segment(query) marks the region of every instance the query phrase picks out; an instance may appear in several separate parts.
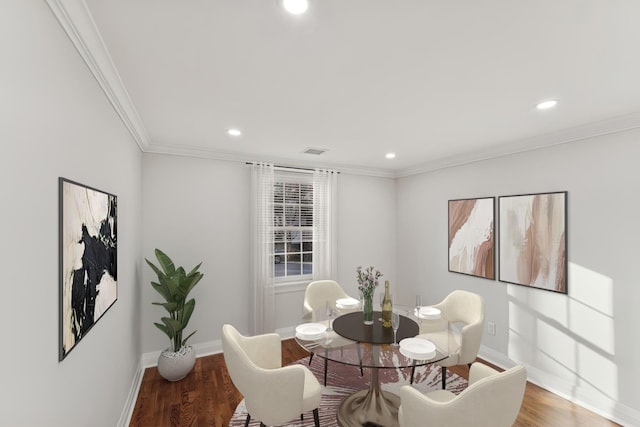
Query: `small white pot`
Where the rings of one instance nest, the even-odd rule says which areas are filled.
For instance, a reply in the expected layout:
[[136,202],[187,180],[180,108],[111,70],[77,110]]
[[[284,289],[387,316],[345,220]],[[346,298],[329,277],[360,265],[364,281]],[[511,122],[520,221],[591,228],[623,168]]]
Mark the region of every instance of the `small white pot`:
[[157,368],[161,376],[167,380],[172,382],[181,380],[189,374],[195,365],[195,359],[196,353],[191,346],[183,346],[178,352],[174,352],[168,349],[166,349],[159,355]]

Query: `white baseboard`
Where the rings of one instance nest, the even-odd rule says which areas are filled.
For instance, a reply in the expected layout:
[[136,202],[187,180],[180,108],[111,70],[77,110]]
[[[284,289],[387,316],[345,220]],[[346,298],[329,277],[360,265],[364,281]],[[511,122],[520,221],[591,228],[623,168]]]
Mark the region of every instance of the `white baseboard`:
[[119,420],[117,426],[120,427],[126,427],[130,425],[131,417],[133,413],[137,399],[138,394],[140,389],[142,379],[143,377],[144,369],[139,361],[127,399]]
[[294,336],[293,332],[295,328],[293,327],[287,327],[285,328],[281,328],[276,330],[276,331],[280,336],[282,340],[294,338]]
[[[581,395],[579,391],[576,391],[575,386],[562,379],[549,374],[541,370],[526,364],[521,364],[527,368],[527,380],[532,383],[540,387],[599,415],[620,424],[624,426],[640,426],[640,412],[612,399],[599,399],[597,403],[587,396]],[[507,356],[482,345],[478,357],[499,367],[505,369],[511,368],[518,363],[508,358]]]
[[[200,357],[223,352],[222,351],[222,347],[221,340],[215,340],[202,343],[194,344],[193,347],[196,352],[196,357]],[[144,353],[141,358],[141,364],[144,369],[157,366],[158,357],[160,356],[161,351],[152,352]]]

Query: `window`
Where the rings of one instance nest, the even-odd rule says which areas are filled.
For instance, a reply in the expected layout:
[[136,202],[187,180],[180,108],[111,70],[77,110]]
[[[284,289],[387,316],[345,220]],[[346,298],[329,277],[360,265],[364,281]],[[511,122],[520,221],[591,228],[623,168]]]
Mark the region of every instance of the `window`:
[[285,281],[310,278],[313,271],[313,217],[314,190],[311,174],[284,172],[276,172],[273,195],[273,247],[274,275],[277,281]]
[[311,280],[332,279],[337,275],[336,204],[337,172],[321,169],[310,171],[280,167],[265,163],[253,162],[251,166],[250,269],[251,301],[250,316],[250,330],[253,335],[275,331],[275,288],[279,285],[297,287]]

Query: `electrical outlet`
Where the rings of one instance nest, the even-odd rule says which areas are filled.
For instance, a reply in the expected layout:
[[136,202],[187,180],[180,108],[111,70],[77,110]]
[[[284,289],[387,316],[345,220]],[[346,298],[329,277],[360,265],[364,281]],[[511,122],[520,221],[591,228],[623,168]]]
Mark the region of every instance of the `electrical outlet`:
[[494,322],[488,322],[487,325],[487,330],[489,335],[496,335],[496,326]]

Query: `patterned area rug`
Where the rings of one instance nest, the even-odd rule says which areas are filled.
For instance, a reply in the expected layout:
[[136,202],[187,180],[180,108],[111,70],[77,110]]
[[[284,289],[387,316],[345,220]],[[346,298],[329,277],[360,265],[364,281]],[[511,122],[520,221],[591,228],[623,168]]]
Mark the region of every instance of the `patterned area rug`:
[[[329,361],[327,387],[323,386],[321,401],[319,409],[320,425],[324,427],[338,426],[336,416],[338,408],[343,399],[355,392],[369,387],[370,373],[368,369],[364,368],[364,376],[360,376],[360,368]],[[403,369],[380,369],[379,374],[382,389],[399,395],[399,391],[402,386],[409,385],[411,369],[405,368]],[[424,366],[416,369],[414,387],[423,392],[441,388],[440,366]],[[324,363],[321,357],[314,357],[310,367],[308,357],[295,362],[309,367],[322,385],[323,382]],[[446,389],[457,394],[467,387],[467,381],[447,370]],[[246,420],[246,407],[243,399],[238,405],[230,422],[230,427],[243,427]],[[304,413],[304,421],[295,420],[281,427],[313,427],[313,415]],[[252,420],[249,425],[253,427],[259,426],[259,422]]]

